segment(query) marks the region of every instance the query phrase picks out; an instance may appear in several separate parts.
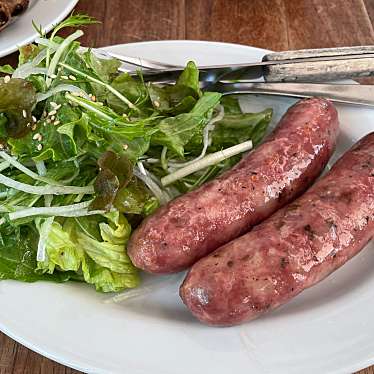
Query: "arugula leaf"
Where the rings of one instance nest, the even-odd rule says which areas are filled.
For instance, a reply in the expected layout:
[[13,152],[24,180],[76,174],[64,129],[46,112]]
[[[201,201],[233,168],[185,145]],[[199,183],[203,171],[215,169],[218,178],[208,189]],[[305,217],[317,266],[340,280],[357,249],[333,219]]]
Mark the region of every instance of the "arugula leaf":
[[213,109],[219,102],[222,94],[207,92],[200,98],[190,113],[185,113],[178,115],[175,117],[169,117],[161,120],[158,126],[157,126],[160,131],[153,135],[151,139],[151,144],[166,146],[176,153],[180,157],[184,158],[184,146],[197,134],[201,134],[202,130],[207,123],[208,117]]
[[254,145],[256,145],[261,141],[265,134],[272,117],[272,109],[267,109],[258,113],[232,114],[225,115],[222,121],[217,122],[214,130],[212,133],[212,140],[210,148],[209,146],[209,151],[214,152],[224,148],[232,146],[241,143],[250,139],[252,140]]
[[[131,102],[135,103],[140,107],[145,107],[149,104],[148,99],[148,94],[144,83],[140,80],[135,79],[127,73],[123,73],[119,75],[112,81],[111,86],[123,95],[128,98]],[[127,113],[129,108],[126,104],[113,94],[109,93],[107,97],[107,102],[108,106],[120,114]]]
[[165,118],[165,119],[161,121],[158,127],[160,131],[151,137],[151,143],[155,145],[162,145],[167,147],[174,151],[179,157],[184,158],[184,147],[192,137],[195,131],[200,130],[206,122],[205,117],[189,113],[185,113],[174,117]]
[[109,83],[117,76],[118,72],[118,68],[120,67],[121,63],[118,59],[101,59],[95,56],[91,50],[88,50],[82,55],[85,62],[88,67],[104,82]]
[[188,112],[193,108],[197,101],[202,95],[199,85],[199,72],[194,62],[190,61],[180,76],[177,80],[175,85],[167,86],[161,86],[149,83],[148,88],[148,92],[153,105],[154,109],[163,114],[171,114],[175,115]]
[[150,83],[147,88],[148,88],[148,93],[153,105],[154,109],[163,114],[172,114],[176,115],[182,113],[190,111],[196,103],[197,99],[194,97],[195,95],[194,91],[189,87],[185,86],[181,87],[177,87],[176,85],[163,87]]
[[[105,83],[110,83],[114,79],[118,72],[118,68],[119,68],[121,64],[119,60],[113,59],[98,59],[90,49],[81,55],[87,67],[90,71],[91,75],[95,76]],[[106,89],[101,85],[91,83],[93,89],[99,101],[103,100],[107,97],[108,93]]]
[[189,61],[186,66],[184,70],[178,78],[175,86],[178,88],[183,87],[188,87],[192,89],[196,94],[199,97],[201,97],[202,93],[200,89],[199,75],[199,71],[196,65],[193,61]]
[[[148,150],[150,146],[150,136],[145,136],[141,137],[138,137],[130,141],[128,140],[124,137],[120,139],[121,141],[122,147],[127,158],[133,162],[136,162],[140,156],[144,155]],[[118,141],[118,136],[117,139]]]
[[221,104],[224,108],[224,113],[227,114],[242,114],[242,111],[239,102],[238,98],[234,96],[228,95],[227,96],[223,96],[221,100]]
[[203,116],[207,116],[209,112],[210,111],[214,109],[220,101],[222,94],[214,92],[205,92],[195,105],[191,112],[193,114]]
[[105,134],[111,136],[115,135],[116,136],[124,137],[130,141],[136,138],[144,136],[148,136],[156,132],[157,130],[146,126],[147,121],[140,120],[132,122],[122,116],[119,115],[110,108],[106,107],[99,103],[95,103],[89,100],[80,97],[76,97],[70,94],[66,94],[66,97],[72,102],[79,105],[89,117],[90,125],[101,134]]

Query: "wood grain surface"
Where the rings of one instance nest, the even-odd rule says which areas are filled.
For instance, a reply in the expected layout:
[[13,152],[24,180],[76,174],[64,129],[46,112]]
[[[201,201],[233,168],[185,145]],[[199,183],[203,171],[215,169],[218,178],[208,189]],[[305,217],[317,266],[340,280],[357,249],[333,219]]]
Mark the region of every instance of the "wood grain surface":
[[[149,40],[178,39],[195,39],[221,41],[245,44],[275,50],[281,50],[374,44],[374,0],[191,0],[80,0],[76,11],[87,13],[101,21],[99,25],[92,26],[86,29],[82,42],[87,45],[97,47],[113,44]],[[35,374],[75,374],[79,372],[53,362],[31,351],[0,333],[0,374]],[[14,54],[0,60],[0,64],[16,62],[18,56]],[[374,366],[359,372],[361,374],[374,374]]]

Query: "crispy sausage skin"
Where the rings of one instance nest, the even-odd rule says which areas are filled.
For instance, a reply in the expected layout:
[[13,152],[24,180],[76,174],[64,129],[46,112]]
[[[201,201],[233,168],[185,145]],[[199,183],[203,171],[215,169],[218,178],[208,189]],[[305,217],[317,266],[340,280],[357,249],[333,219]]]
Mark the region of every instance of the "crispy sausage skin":
[[171,273],[185,269],[220,246],[248,231],[256,224],[268,217],[275,211],[304,192],[323,170],[334,149],[338,131],[338,119],[336,110],[330,101],[319,98],[313,98],[300,101],[290,108],[283,117],[275,130],[257,149],[250,153],[232,169],[216,179],[189,193],[177,198],[158,210],[155,214],[146,219],[134,233],[128,245],[128,252],[131,259],[136,266],[146,271],[154,273]]
[[203,322],[213,325],[229,325],[238,324],[255,318],[285,303],[307,288],[317,283],[344,264],[361,250],[374,235],[374,132],[365,137],[339,160],[327,175],[320,180],[301,197],[289,205],[280,210],[267,220],[255,227],[252,231],[220,248],[194,265],[191,269],[180,289],[180,294],[184,302],[194,315]]

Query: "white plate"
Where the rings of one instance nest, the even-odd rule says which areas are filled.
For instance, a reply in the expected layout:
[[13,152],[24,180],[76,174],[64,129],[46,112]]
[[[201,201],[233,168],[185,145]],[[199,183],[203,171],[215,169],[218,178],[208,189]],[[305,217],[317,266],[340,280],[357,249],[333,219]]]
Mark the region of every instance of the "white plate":
[[26,12],[21,15],[16,19],[2,31],[0,33],[0,57],[7,55],[17,50],[21,46],[31,43],[39,36],[32,26],[32,21],[34,21],[37,26],[41,25],[44,30],[49,31],[57,24],[65,18],[74,7],[79,0],[31,0],[30,5]]
[[[0,327],[4,332],[28,347],[59,362],[90,373],[173,374],[199,374],[206,372],[218,374],[237,373],[283,373],[287,374],[330,373],[349,373],[374,363],[374,247],[371,243],[362,253],[333,275],[315,287],[305,292],[286,306],[257,320],[238,327],[228,328],[215,328],[204,326],[193,319],[181,302],[177,294],[181,276],[165,288],[157,290],[142,298],[130,300],[119,305],[103,303],[109,296],[97,293],[85,285],[71,283],[60,285],[48,283],[26,284],[8,281],[0,282]],[[192,58],[200,64],[235,63],[259,60],[266,51],[249,47],[229,44],[186,41],[166,41],[139,43],[110,47],[115,52],[173,63],[181,64]],[[350,106],[338,106],[342,130],[336,155],[341,154],[355,141],[374,129],[374,110]],[[242,104],[246,110],[259,109],[271,106],[275,109],[275,118],[279,117],[294,100],[289,99],[251,96],[243,99]]]

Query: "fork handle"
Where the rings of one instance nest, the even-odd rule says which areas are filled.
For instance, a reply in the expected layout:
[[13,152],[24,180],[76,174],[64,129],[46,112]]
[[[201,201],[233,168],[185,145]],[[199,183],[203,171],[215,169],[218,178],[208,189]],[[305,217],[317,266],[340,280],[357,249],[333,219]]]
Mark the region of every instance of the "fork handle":
[[225,95],[231,94],[248,93],[268,94],[273,95],[296,97],[306,97],[321,96],[336,102],[353,104],[370,106],[374,106],[374,85],[343,84],[325,84],[303,83],[236,83],[232,84],[228,83],[220,83],[214,88]]
[[[374,59],[365,57],[365,54],[370,54],[374,53],[374,46],[358,46],[354,47],[329,48],[321,49],[309,49],[271,53],[264,56],[263,61],[277,61],[289,59],[299,61],[294,63],[274,65],[269,65],[264,67],[264,77],[267,82],[293,82],[297,81],[312,82],[330,80],[348,79],[354,77],[365,77],[374,75]],[[322,57],[346,55],[356,55],[362,53],[362,58],[347,60],[317,61],[300,62],[300,59],[315,57]]]

